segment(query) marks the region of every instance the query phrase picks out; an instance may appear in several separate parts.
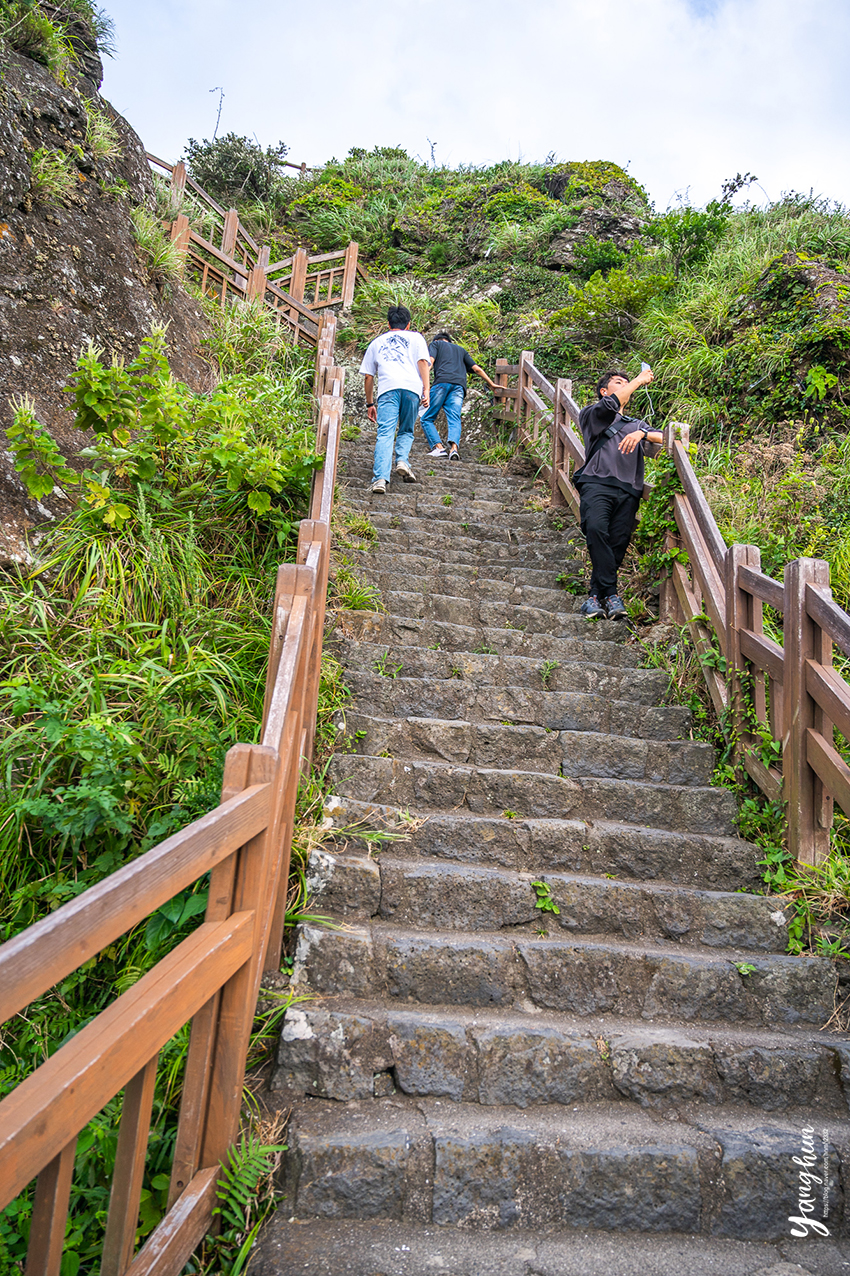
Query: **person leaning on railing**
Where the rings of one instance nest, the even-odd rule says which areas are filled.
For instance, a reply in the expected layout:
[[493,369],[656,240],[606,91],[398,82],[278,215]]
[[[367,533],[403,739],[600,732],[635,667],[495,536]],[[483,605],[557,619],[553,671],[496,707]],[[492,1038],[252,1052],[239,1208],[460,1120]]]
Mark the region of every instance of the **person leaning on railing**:
[[601,616],[611,619],[627,618],[627,610],[617,590],[617,574],[624,558],[636,521],[644,484],[644,456],[656,455],[663,438],[662,432],[652,430],[644,421],[625,415],[624,411],[635,391],[652,382],[652,369],[646,368],[631,382],[625,373],[614,371],[603,373],[596,385],[597,400],[581,410],[579,421],[585,448],[586,463],[574,474],[573,481],[580,493],[580,518],[592,565],[589,597],[580,607],[581,614],[590,619]]

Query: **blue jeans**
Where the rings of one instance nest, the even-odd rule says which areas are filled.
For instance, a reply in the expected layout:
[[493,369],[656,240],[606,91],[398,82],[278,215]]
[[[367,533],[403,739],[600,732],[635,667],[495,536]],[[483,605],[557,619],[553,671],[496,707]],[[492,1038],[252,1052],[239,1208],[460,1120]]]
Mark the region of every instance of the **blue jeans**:
[[377,412],[377,435],[374,457],[372,482],[382,479],[389,481],[391,476],[394,444],[397,461],[407,463],[414,437],[414,429],[420,398],[415,392],[403,389],[395,389],[379,394],[376,402]]
[[445,412],[447,425],[447,435],[449,443],[459,444],[461,436],[461,409],[465,393],[463,386],[449,383],[436,383],[431,388],[430,405],[421,418],[421,424],[427,440],[432,448],[437,446],[442,442],[434,424],[441,407]]

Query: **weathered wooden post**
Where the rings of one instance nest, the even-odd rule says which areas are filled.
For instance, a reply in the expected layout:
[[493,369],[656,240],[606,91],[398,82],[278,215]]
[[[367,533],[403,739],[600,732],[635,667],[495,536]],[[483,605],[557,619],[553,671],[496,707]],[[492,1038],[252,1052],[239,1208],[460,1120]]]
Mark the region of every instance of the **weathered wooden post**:
[[528,365],[533,364],[534,354],[529,351],[522,351],[520,356],[517,379],[517,394],[516,405],[517,441],[520,446],[525,444],[527,437],[527,427],[528,405],[525,400],[525,391],[529,384],[530,380],[528,372]]
[[808,731],[812,728],[832,743],[832,725],[809,693],[806,683],[806,665],[808,661],[832,667],[832,642],[808,613],[806,595],[807,585],[829,586],[829,565],[822,560],[798,559],[786,565],[784,575],[785,607],[783,635],[784,655],[784,677],[783,788],[787,809],[789,850],[800,863],[816,865],[828,856],[833,803],[808,761]]
[[270,249],[267,244],[260,247],[256,262],[248,274],[246,289],[246,298],[263,300],[265,296],[267,278],[266,269],[269,263]]
[[354,298],[357,271],[358,253],[359,249],[357,242],[351,241],[345,250],[344,269],[342,285],[342,307],[344,311],[350,309]]
[[187,178],[186,167],[184,161],[180,161],[172,167],[170,189],[170,206],[175,213],[180,209],[183,200]]
[[760,551],[757,546],[734,543],[727,548],[724,562],[723,579],[725,587],[727,682],[729,701],[730,723],[734,744],[734,753],[740,780],[744,778],[743,757],[753,743],[752,732],[746,718],[744,689],[742,680],[748,673],[747,661],[741,652],[740,630],[762,631],[762,603],[740,585],[739,569],[743,566],[760,572]]
[[182,254],[185,262],[185,256],[188,251],[190,243],[190,226],[188,218],[182,214],[178,214],[171,226],[170,238]]

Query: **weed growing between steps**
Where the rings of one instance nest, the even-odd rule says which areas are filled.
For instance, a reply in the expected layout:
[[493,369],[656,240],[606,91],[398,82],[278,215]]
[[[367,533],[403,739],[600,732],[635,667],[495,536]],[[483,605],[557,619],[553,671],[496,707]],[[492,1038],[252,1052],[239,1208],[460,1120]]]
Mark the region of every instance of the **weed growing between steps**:
[[[131,365],[109,365],[91,348],[80,360],[74,388],[78,424],[93,435],[78,472],[49,447],[30,407],[21,404],[13,445],[21,477],[33,493],[56,483],[82,494],[74,512],[39,538],[35,565],[0,573],[0,939],[6,940],[218,803],[224,754],[231,743],[258,739],[277,563],[294,556],[296,520],[304,515],[315,458],[309,358],[281,343],[272,321],[247,310],[224,316],[211,339],[225,377],[210,395],[196,395],[170,377],[156,333]],[[0,1046],[0,1093],[6,1093],[182,940],[203,917],[207,882],[201,881],[102,952],[7,1025]],[[80,1134],[62,1276],[97,1270],[116,1148],[120,1095]],[[138,1239],[148,1235],[164,1213],[182,1072],[190,1036],[186,1026],[161,1051]],[[0,1215],[0,1273],[17,1271],[27,1249],[31,1190]],[[268,990],[257,1018],[249,1068],[258,1068],[276,1036],[290,993]],[[340,665],[329,658],[323,663],[317,756],[325,758],[333,730],[329,721],[344,696]],[[207,1271],[230,1272],[245,1236],[225,1220],[220,1248],[212,1251]],[[292,906],[297,914],[304,863],[296,836]],[[302,819],[316,823],[310,789],[302,800]]]

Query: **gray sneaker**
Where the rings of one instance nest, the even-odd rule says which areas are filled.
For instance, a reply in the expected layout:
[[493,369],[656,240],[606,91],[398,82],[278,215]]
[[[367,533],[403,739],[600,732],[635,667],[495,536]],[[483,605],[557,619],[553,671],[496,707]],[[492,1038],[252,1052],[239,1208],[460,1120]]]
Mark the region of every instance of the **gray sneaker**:
[[612,595],[604,600],[604,606],[606,618],[616,620],[628,619],[628,614],[627,609],[621,597],[617,595]]
[[395,468],[395,473],[401,476],[404,482],[409,483],[415,483],[417,480],[415,474],[409,465],[403,461],[398,461]]
[[378,479],[371,484],[371,492],[377,494],[386,494],[387,488],[387,481],[383,479]]
[[580,614],[587,618],[591,619],[605,616],[605,609],[596,595],[590,595],[580,608]]

